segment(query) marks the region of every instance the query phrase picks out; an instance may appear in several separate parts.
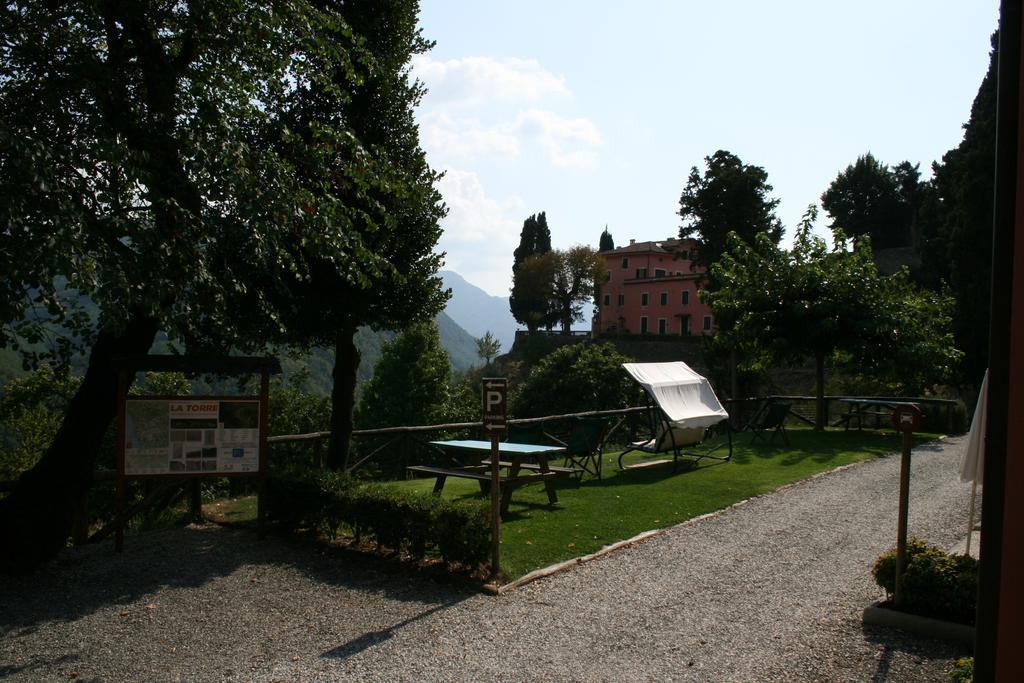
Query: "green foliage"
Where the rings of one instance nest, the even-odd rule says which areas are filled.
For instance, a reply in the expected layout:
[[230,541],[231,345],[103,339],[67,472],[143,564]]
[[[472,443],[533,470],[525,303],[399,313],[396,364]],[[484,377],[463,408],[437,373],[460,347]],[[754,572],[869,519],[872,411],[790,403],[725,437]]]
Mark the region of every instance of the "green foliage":
[[67,368],[60,369],[48,364],[43,364],[34,372],[24,377],[11,380],[4,385],[0,399],[0,481],[15,480],[20,474],[34,465],[49,446],[59,426],[65,408],[79,386],[80,379],[71,377]]
[[325,396],[307,392],[300,388],[305,384],[305,378],[300,374],[288,380],[276,379],[271,382],[269,398],[268,435],[302,434],[328,430],[330,417],[330,399]]
[[[546,287],[551,280],[545,260],[535,260],[551,251],[551,239],[545,212],[540,212],[525,219],[521,233],[519,246],[514,250],[513,277],[513,285],[509,301],[511,313],[515,319],[532,330],[545,323],[549,312],[550,293]],[[528,272],[519,274],[527,260],[532,260],[532,265],[528,267]]]
[[432,424],[444,417],[449,403],[449,387],[451,380],[451,368],[446,352],[441,348],[437,328],[433,323],[419,323],[408,328],[395,339],[385,345],[371,380],[365,385],[357,410],[356,423],[361,428],[373,428]]
[[[974,624],[978,576],[978,561],[968,555],[952,555],[940,548],[928,545],[919,539],[912,537],[906,542],[906,568],[901,578],[904,609],[918,614],[970,624]],[[892,548],[877,559],[872,570],[876,583],[891,595],[895,592],[896,550]]]
[[501,342],[495,339],[491,332],[487,331],[483,337],[476,339],[477,349],[477,353],[479,357],[485,360],[488,367],[493,359],[500,352]]
[[615,247],[614,239],[606,226],[599,239],[599,244],[598,251],[606,251],[613,250]]
[[570,331],[573,322],[582,320],[582,304],[591,300],[596,286],[607,277],[607,268],[604,260],[592,247],[577,245],[567,250],[556,250],[530,256],[523,260],[513,272],[513,299],[518,307],[517,320],[533,331],[542,326],[551,329],[556,323],[561,325],[564,332]]
[[940,290],[942,281],[949,284],[956,304],[953,309],[955,342],[965,353],[960,380],[978,386],[988,364],[988,338],[990,315],[992,237],[996,139],[996,89],[998,54],[998,32],[992,36],[989,68],[976,95],[961,143],[933,165],[934,179],[922,200],[919,249],[922,261],[922,275],[927,285]]
[[917,171],[905,161],[901,166],[901,176],[877,160],[870,152],[862,156],[838,175],[821,197],[822,205],[832,218],[832,230],[840,229],[847,235],[855,238],[865,235],[870,236],[872,245],[877,249],[892,247],[910,246],[911,241],[910,231],[913,209],[904,198],[900,182],[901,178],[910,193],[916,185],[911,171]]
[[963,657],[958,659],[954,663],[954,668],[950,674],[951,683],[972,683],[973,679],[974,665],[974,657]]
[[551,251],[551,235],[546,219],[546,213],[542,212],[532,215],[525,219],[521,232],[519,245],[514,251],[514,259],[513,272],[527,257],[543,254]]
[[[694,166],[679,200],[679,214],[684,221],[679,233],[680,238],[696,237],[700,243],[693,260],[700,265],[709,268],[716,263],[729,246],[728,237],[731,232],[751,247],[755,245],[757,235],[764,234],[770,245],[777,245],[783,236],[783,227],[774,212],[780,200],[768,198],[773,188],[767,181],[767,173],[763,168],[745,164],[735,155],[721,149],[713,155],[705,158],[706,170],[703,174]],[[709,287],[715,288],[714,274],[710,273]]]
[[575,344],[563,347],[547,355],[536,365],[510,398],[510,414],[520,418],[572,413],[594,410],[623,408],[633,404],[638,398],[637,388],[622,368],[622,364],[631,360],[616,351],[611,343],[597,344]]
[[721,288],[705,295],[721,327],[714,344],[740,351],[749,370],[814,358],[819,361],[818,396],[823,396],[823,364],[827,357],[859,374],[887,378],[900,393],[916,394],[923,388],[948,378],[961,355],[954,347],[950,326],[951,300],[914,286],[905,270],[890,277],[880,276],[872,260],[869,237],[861,240],[851,249],[841,230],[836,232],[832,250],[810,231],[816,211],[810,207],[789,252],[773,248],[766,237],[759,237],[760,244],[752,248],[737,238],[713,270]]
[[447,563],[457,564],[473,569],[487,563],[490,544],[489,505],[484,501],[449,501],[437,496],[373,484],[362,484],[344,475],[317,473],[275,472],[268,480],[267,516],[286,530],[308,528],[334,536],[341,525],[350,529],[358,539],[376,541],[379,546],[405,551],[418,559],[436,551]]

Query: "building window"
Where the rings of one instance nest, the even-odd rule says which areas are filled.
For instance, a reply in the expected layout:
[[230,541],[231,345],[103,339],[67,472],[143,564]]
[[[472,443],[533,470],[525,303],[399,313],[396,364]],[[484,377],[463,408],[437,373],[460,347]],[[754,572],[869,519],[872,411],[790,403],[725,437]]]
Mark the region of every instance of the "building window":
[[648,331],[648,318],[645,316],[641,316],[640,321],[640,333],[645,335]]
[[655,270],[655,278],[662,278],[666,276],[666,270],[664,269],[658,268],[656,269]]
[[688,305],[689,303],[689,290],[684,290],[682,293],[682,304],[684,305]]
[[688,337],[691,333],[691,317],[688,313],[682,316],[681,323],[680,334]]
[[668,305],[668,293],[666,292],[661,292],[660,295],[660,305],[664,306]]
[[624,305],[624,294],[620,293],[619,295],[618,293],[618,305],[620,306]]
[[646,291],[641,294],[641,306],[647,306],[649,303],[649,295]]
[[667,319],[663,318],[658,318],[658,335],[665,335],[667,332]]
[[623,257],[622,262],[622,266],[620,266],[624,269],[628,269],[629,267],[629,261],[628,257]]
[[680,258],[683,260],[689,260],[690,258],[690,252],[687,250],[682,250],[680,253]]
[[643,279],[647,278],[647,268],[638,268],[635,272],[636,279]]
[[610,294],[605,294],[604,297],[604,306],[610,306],[610,298],[611,300]]
[[712,327],[712,316],[706,314],[703,318],[703,331],[710,331]]

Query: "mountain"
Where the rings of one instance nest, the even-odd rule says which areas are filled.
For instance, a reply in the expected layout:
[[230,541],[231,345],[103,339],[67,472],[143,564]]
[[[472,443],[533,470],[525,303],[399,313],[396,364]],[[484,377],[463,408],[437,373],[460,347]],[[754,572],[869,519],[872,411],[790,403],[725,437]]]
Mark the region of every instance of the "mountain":
[[508,297],[494,296],[468,282],[460,275],[451,271],[439,271],[444,286],[453,290],[444,312],[455,322],[475,338],[479,338],[489,331],[501,342],[501,353],[509,351],[514,341],[517,324],[510,311]]

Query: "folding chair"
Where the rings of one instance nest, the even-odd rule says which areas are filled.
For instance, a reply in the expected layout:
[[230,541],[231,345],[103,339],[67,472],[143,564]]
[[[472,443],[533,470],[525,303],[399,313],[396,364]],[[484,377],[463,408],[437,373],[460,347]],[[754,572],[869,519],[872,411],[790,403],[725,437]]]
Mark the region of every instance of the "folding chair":
[[601,479],[603,446],[605,437],[609,426],[612,421],[611,417],[577,417],[572,420],[569,433],[566,439],[565,465],[579,469],[579,478],[582,479],[584,472]]
[[771,437],[766,439],[769,445],[773,445],[774,438],[781,433],[784,445],[789,445],[788,438],[784,426],[784,422],[790,411],[791,403],[787,402],[773,401],[760,411],[746,424],[745,428],[749,428],[753,434],[751,445],[760,438],[766,438],[765,433],[771,430]]

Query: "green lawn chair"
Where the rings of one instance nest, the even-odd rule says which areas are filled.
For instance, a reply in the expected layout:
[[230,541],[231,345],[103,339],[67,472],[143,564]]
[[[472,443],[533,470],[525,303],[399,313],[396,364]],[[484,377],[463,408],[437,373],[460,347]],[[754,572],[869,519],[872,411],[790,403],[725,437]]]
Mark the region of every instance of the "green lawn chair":
[[578,468],[580,480],[585,473],[600,479],[602,475],[602,457],[604,440],[612,420],[612,417],[577,417],[572,420],[569,433],[566,439],[565,465]]
[[753,432],[752,444],[760,438],[765,438],[765,433],[771,430],[771,435],[767,440],[769,445],[773,445],[774,438],[781,433],[784,445],[789,445],[788,438],[784,426],[784,422],[790,411],[791,402],[772,401],[763,409],[756,414],[745,426]]
[[541,445],[550,445],[565,446],[563,442],[546,432],[544,426],[544,422],[519,425],[521,424],[507,424],[505,442]]

